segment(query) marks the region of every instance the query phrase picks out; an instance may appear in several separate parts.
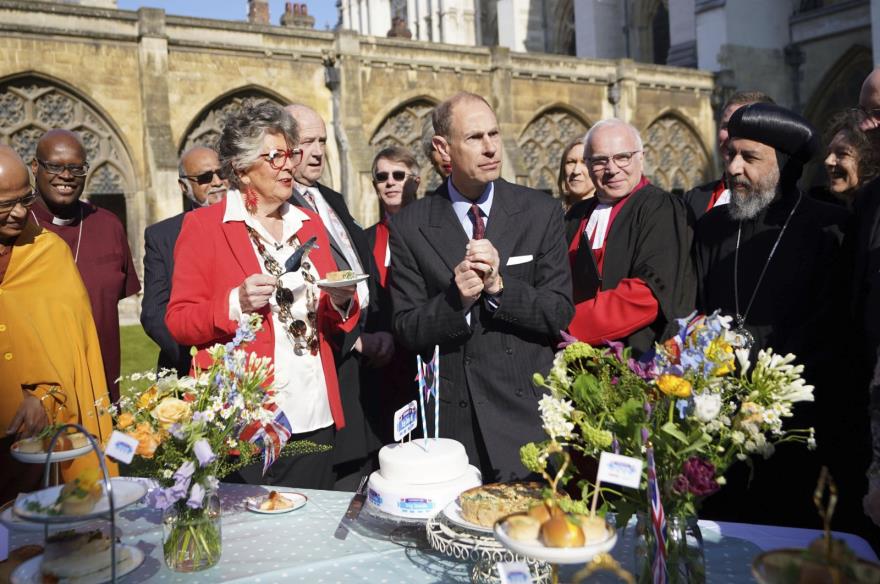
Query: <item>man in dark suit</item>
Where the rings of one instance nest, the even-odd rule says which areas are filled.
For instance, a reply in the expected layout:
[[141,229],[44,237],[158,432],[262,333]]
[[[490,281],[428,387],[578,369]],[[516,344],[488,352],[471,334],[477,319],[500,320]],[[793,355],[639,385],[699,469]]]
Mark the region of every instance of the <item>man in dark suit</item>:
[[432,118],[437,150],[451,161],[452,174],[435,192],[401,210],[391,224],[393,331],[402,345],[429,358],[437,344],[440,348],[440,436],[456,439],[465,444],[471,462],[481,467],[484,482],[508,480],[527,474],[519,459],[519,448],[523,443],[544,438],[537,406],[543,392],[532,385],[532,374],[550,370],[558,337],[573,315],[570,272],[567,266],[561,206],[545,194],[501,180],[501,138],[496,116],[486,101],[476,94],[459,93],[436,107]]
[[376,284],[378,276],[370,247],[363,230],[350,214],[343,195],[319,183],[325,167],[326,126],[319,114],[307,106],[294,104],[286,108],[296,121],[300,135],[299,147],[303,150],[303,159],[293,173],[296,183],[291,203],[312,210],[319,214],[329,235],[331,251],[339,270],[347,270],[370,275],[368,281],[358,284],[357,292],[363,315],[359,326],[338,341],[336,359],[337,371],[347,425],[338,433],[334,450],[336,479],[336,489],[356,490],[361,475],[372,470],[375,455],[380,445],[376,425],[384,423],[376,418],[378,393],[361,392],[360,379],[361,358],[368,359],[371,364],[380,366],[389,362],[394,350],[393,338],[388,331],[366,332],[367,319],[379,309],[376,300]]
[[[170,296],[174,261],[173,252],[183,222],[184,212],[148,227],[145,231],[144,290],[140,319],[146,333],[160,348],[158,367],[174,370],[181,376],[189,374],[191,363],[190,348],[179,344],[172,338],[164,322],[166,309]],[[210,205],[224,199],[228,188],[228,182],[219,176],[220,166],[218,155],[213,149],[197,146],[185,152],[180,159],[178,181],[182,193],[187,199],[185,205],[188,209]]]

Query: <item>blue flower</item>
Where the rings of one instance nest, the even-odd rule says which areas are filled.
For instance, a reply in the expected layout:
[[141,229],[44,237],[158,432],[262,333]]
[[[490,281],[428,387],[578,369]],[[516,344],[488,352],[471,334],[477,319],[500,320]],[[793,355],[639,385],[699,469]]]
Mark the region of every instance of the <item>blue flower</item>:
[[195,483],[192,487],[189,498],[186,503],[187,506],[193,509],[198,509],[202,507],[205,491],[205,490],[200,483]]

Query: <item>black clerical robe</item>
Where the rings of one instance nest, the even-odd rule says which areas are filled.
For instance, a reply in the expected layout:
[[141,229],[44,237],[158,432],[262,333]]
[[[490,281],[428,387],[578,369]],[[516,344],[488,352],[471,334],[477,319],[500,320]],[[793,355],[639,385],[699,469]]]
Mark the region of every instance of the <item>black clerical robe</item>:
[[[591,243],[583,233],[586,224],[599,203],[597,198],[588,199],[573,206],[566,216],[566,228],[576,313],[569,327],[572,334],[586,342],[597,343],[604,340],[623,341],[637,356],[653,348],[654,342],[667,338],[677,331],[675,319],[685,317],[694,310],[696,284],[690,253],[693,235],[686,209],[679,198],[645,181],[633,193],[615,203],[604,244],[601,249],[590,250]],[[649,306],[642,297],[648,293],[653,299]],[[644,318],[647,307],[650,312],[649,319]]]
[[[758,350],[770,347],[778,354],[794,353],[804,366],[806,382],[815,385],[815,403],[796,403],[793,418],[785,422],[788,428],[816,427],[819,450],[811,453],[801,444],[783,444],[769,460],[755,460],[755,478],[747,488],[748,472],[744,465],[736,465],[728,474],[728,485],[707,500],[703,516],[738,521],[819,527],[812,497],[821,463],[831,463],[843,470],[842,462],[857,455],[865,425],[857,423],[860,411],[851,407],[864,391],[851,391],[841,376],[847,370],[848,354],[856,349],[847,342],[847,263],[841,252],[848,211],[815,200],[791,188],[751,220],[737,221],[730,218],[729,205],[713,208],[696,224],[695,255],[699,281],[698,303],[702,312],[711,313],[715,308],[732,317],[737,311],[734,289],[734,273],[738,231],[741,227],[738,260],[739,313],[745,315],[746,327],[754,336],[752,363]],[[756,292],[757,282],[788,216],[792,216]],[[848,427],[849,438],[844,445],[840,431]],[[847,493],[857,499],[861,494]]]

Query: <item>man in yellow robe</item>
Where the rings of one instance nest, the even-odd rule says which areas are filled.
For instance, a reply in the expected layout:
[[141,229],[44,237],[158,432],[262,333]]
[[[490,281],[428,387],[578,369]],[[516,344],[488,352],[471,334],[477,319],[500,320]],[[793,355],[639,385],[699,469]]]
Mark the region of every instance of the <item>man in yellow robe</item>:
[[[15,440],[37,434],[50,423],[79,422],[104,445],[112,430],[112,422],[107,410],[109,400],[98,339],[87,294],[68,247],[60,238],[28,221],[28,208],[36,199],[25,165],[12,149],[0,145],[0,460],[5,472],[0,474],[0,502],[14,497],[17,492],[39,487],[42,465],[18,465],[9,461],[9,448]],[[61,465],[64,481],[73,479],[82,469],[98,465],[96,456],[92,454]]]

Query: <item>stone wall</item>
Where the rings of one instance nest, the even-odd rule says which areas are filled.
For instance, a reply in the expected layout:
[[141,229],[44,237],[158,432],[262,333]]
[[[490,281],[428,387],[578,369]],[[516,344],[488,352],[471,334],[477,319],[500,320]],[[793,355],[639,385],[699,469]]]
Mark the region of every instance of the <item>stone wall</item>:
[[143,253],[142,236],[145,226],[182,210],[176,181],[178,153],[200,133],[206,137],[222,117],[222,110],[241,96],[261,96],[281,103],[302,102],[319,111],[328,122],[329,166],[324,181],[345,194],[354,215],[366,226],[376,221],[379,212],[368,176],[373,156],[382,145],[393,142],[416,146],[431,106],[461,89],[483,94],[496,107],[504,138],[504,177],[549,189],[563,144],[603,117],[615,115],[631,121],[644,133],[659,140],[649,166],[667,165],[658,181],[669,188],[687,188],[712,174],[714,126],[710,100],[714,85],[711,74],[686,69],[552,55],[515,53],[503,48],[468,47],[244,23],[168,16],[158,9],[142,9],[137,12],[33,1],[0,0],[0,140],[8,142],[21,137],[33,112],[26,111],[20,127],[13,124],[3,107],[18,85],[62,89],[109,130],[108,168],[118,171],[132,251],[139,260]]

